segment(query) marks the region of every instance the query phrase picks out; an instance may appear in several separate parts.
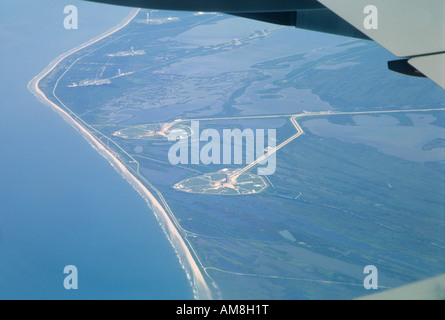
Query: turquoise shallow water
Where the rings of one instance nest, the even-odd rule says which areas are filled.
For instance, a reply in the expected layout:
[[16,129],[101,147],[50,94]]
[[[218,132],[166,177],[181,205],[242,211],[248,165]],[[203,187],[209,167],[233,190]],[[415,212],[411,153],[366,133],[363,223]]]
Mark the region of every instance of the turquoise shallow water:
[[[173,250],[145,202],[132,188],[78,133],[47,107],[38,102],[27,89],[27,83],[57,56],[118,24],[130,11],[126,8],[104,6],[78,1],[44,0],[40,2],[21,0],[0,4],[0,59],[1,63],[0,90],[2,98],[0,107],[0,299],[193,299],[191,288]],[[79,29],[67,31],[63,27],[63,8],[70,3],[79,8]],[[66,291],[63,286],[63,270],[66,265],[76,265],[79,272],[79,290]]]

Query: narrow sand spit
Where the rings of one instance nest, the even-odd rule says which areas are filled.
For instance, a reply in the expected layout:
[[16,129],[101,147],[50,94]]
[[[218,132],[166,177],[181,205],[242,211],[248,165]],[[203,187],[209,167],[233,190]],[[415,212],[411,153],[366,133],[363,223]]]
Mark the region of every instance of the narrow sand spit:
[[39,82],[53,70],[62,61],[69,56],[113,34],[128,25],[136,16],[141,9],[134,9],[120,24],[95,38],[63,54],[50,63],[46,68],[28,83],[28,89],[43,103],[50,106],[54,110],[66,121],[77,130],[81,133],[84,138],[120,173],[147,202],[161,225],[168,239],[175,250],[178,257],[189,279],[192,283],[194,294],[196,299],[212,299],[212,294],[198,266],[184,240],[167,213],[164,208],[148,189],[133,175],[123,163],[81,124],[78,122],[59,106],[47,98],[47,96],[39,89]]

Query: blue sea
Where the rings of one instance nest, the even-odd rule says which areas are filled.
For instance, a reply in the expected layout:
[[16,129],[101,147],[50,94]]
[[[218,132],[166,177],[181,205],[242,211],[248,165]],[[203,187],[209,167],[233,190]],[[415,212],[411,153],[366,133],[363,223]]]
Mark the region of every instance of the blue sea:
[[[131,11],[127,8],[109,6],[80,1],[42,0],[38,1],[16,0],[0,4],[0,234],[0,299],[193,299],[192,289],[174,251],[146,203],[130,185],[71,127],[49,108],[39,102],[27,89],[27,83],[59,55],[115,26]],[[63,10],[66,5],[74,5],[78,8],[79,30],[64,30],[63,23],[65,16]],[[66,275],[63,271],[66,265],[75,265],[78,270],[78,290],[66,290],[62,284]]]

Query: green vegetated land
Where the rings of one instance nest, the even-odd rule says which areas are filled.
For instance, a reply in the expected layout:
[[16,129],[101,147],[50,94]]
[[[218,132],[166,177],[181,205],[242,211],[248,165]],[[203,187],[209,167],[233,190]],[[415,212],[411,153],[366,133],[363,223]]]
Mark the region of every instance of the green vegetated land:
[[[223,298],[261,299],[316,298],[353,298],[370,293],[363,288],[363,268],[367,265],[378,265],[381,290],[442,273],[445,260],[444,161],[413,162],[383,153],[362,143],[350,143],[314,135],[309,130],[277,152],[277,173],[267,177],[256,177],[256,167],[237,180],[249,191],[268,185],[262,192],[230,196],[179,191],[173,187],[179,182],[187,180],[192,191],[203,190],[196,177],[209,176],[216,178],[221,169],[237,170],[243,165],[170,165],[167,153],[172,143],[152,131],[162,131],[162,126],[178,119],[214,118],[296,113],[327,110],[346,111],[433,107],[443,107],[444,95],[432,84],[390,73],[383,67],[390,55],[370,42],[342,41],[322,49],[324,41],[303,53],[292,52],[295,48],[286,49],[289,29],[275,29],[268,34],[267,25],[256,26],[243,38],[218,42],[211,36],[199,42],[189,34],[190,42],[182,34],[198,25],[215,28],[228,17],[224,16],[196,16],[190,13],[159,12],[161,19],[175,14],[179,19],[166,24],[148,25],[139,22],[146,15],[143,10],[138,18],[116,34],[67,58],[41,82],[41,87],[51,100],[60,105],[58,98],[107,146],[114,151],[129,168],[155,186],[165,199],[202,264],[203,271],[215,280]],[[297,133],[289,117],[269,119],[230,119],[201,122],[201,129],[248,128],[276,128],[278,144]],[[357,126],[351,115],[324,116],[332,125]],[[419,152],[444,148],[443,137],[436,136],[419,146]],[[398,120],[397,127],[414,126],[412,119],[403,113],[389,115]],[[428,112],[436,119],[430,124],[444,129],[445,112]],[[81,86],[83,80],[111,79],[109,84]],[[144,50],[145,54],[120,57],[108,55],[131,50]],[[247,61],[243,67],[217,67],[227,61]],[[171,128],[187,130],[188,123],[182,121]],[[270,41],[268,50],[257,50],[262,41]],[[284,46],[280,52],[273,52],[274,44]],[[301,125],[312,117],[297,119]],[[211,183],[201,179],[207,187]],[[245,53],[251,47],[251,56]]]

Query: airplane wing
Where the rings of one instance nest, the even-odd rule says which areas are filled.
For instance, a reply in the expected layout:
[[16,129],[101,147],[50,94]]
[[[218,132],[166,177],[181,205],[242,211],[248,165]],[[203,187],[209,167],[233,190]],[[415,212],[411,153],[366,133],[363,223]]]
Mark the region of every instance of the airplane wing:
[[402,73],[415,76],[426,76],[445,89],[445,0],[289,0],[87,0],[90,1],[144,8],[172,10],[201,11],[216,11],[252,19],[288,26],[363,39],[371,39],[378,43],[396,56],[403,59],[388,62],[389,69]]
[[406,62],[445,89],[445,0],[429,0],[423,1],[413,0],[320,0],[318,1],[376,42],[398,57],[405,57]]

